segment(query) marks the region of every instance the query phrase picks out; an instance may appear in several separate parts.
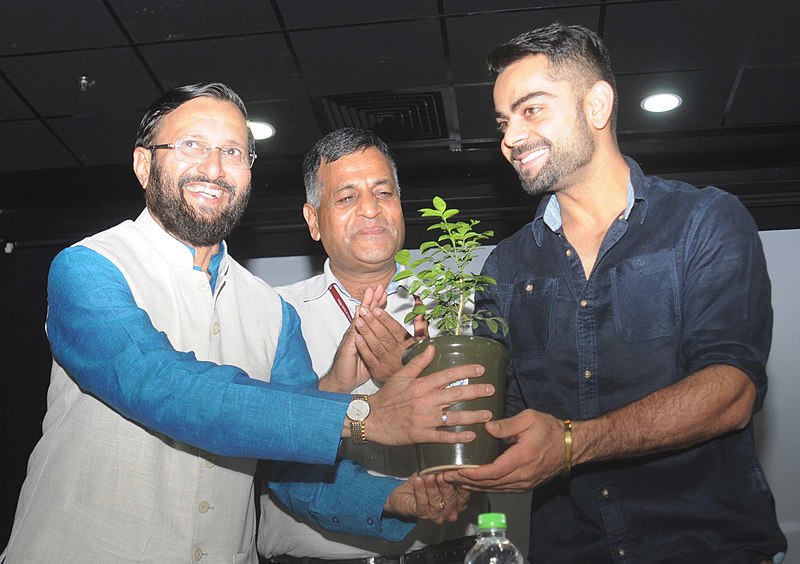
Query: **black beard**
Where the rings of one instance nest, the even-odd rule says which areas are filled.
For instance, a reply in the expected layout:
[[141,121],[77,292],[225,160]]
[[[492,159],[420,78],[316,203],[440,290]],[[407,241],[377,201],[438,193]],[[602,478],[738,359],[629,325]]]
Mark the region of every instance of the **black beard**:
[[[212,181],[202,175],[183,176],[175,183],[174,178],[167,178],[156,160],[152,160],[149,185],[145,191],[145,198],[148,209],[161,224],[167,232],[179,240],[194,247],[208,247],[218,244],[228,236],[240,221],[246,209],[251,191],[250,185],[246,186],[241,197],[236,199],[236,189],[232,184],[220,179]],[[193,182],[203,182],[213,184],[227,191],[229,196],[229,204],[216,212],[216,216],[197,213],[188,203],[183,194],[184,187]]]
[[547,146],[550,150],[550,155],[538,173],[534,175],[526,175],[518,171],[522,187],[525,192],[533,196],[553,191],[558,182],[583,167],[590,162],[594,151],[594,140],[590,133],[586,119],[579,113],[576,121],[575,134],[567,144],[554,145],[546,140],[514,148],[510,156],[513,159],[526,152]]

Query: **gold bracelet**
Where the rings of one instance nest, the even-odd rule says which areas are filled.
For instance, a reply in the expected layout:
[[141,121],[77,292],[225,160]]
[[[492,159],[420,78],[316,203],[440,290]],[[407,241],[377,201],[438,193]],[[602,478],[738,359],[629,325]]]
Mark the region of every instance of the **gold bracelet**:
[[572,466],[572,424],[571,420],[567,419],[563,421],[564,427],[565,460],[564,466],[562,472],[563,475],[569,474]]

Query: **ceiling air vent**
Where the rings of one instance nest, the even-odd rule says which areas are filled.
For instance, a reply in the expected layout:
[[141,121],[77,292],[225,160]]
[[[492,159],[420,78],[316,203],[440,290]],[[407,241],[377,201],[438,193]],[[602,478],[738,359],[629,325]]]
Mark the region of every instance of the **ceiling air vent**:
[[342,127],[354,127],[372,130],[388,143],[430,142],[449,138],[441,92],[386,92],[358,93],[328,96],[315,99],[320,116],[325,118],[330,130]]

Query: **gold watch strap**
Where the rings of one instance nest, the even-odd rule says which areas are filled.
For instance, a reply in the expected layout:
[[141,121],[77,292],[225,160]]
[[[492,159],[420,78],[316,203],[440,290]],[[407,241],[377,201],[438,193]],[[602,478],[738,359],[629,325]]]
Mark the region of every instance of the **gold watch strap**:
[[358,445],[362,445],[367,442],[365,434],[365,426],[363,421],[352,421],[350,425],[351,434],[351,438],[354,444]]

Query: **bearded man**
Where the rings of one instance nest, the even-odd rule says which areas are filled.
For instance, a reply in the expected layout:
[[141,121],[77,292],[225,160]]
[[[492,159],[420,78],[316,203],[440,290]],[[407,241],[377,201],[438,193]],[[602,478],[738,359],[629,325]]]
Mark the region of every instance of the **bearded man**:
[[[406,515],[441,522],[455,518],[462,506],[441,507],[438,500],[452,496],[452,487],[415,476],[407,481],[372,476],[356,464],[340,464],[335,472],[323,473],[316,464],[334,464],[340,439],[351,435],[350,404],[362,407],[358,428],[361,439],[389,444],[470,440],[472,434],[438,432],[442,408],[458,401],[458,396],[474,397],[492,394],[491,386],[473,385],[445,391],[446,383],[482,373],[474,366],[419,380],[414,379],[431,357],[403,369],[368,402],[332,392],[359,370],[356,356],[345,354],[317,385],[295,310],[229,256],[224,241],[246,208],[255,153],[242,99],[223,84],[183,86],[163,94],[141,120],[132,164],[148,205],[135,221],[127,221],[65,249],[54,259],[49,276],[47,329],[54,359],[42,437],[32,453],[8,547],[0,559],[15,563],[174,562],[256,563],[253,479],[257,458],[308,463],[286,467],[294,481],[271,484],[274,492],[294,511],[328,528],[399,540],[414,527]],[[489,419],[486,412],[463,415],[472,422]]]

